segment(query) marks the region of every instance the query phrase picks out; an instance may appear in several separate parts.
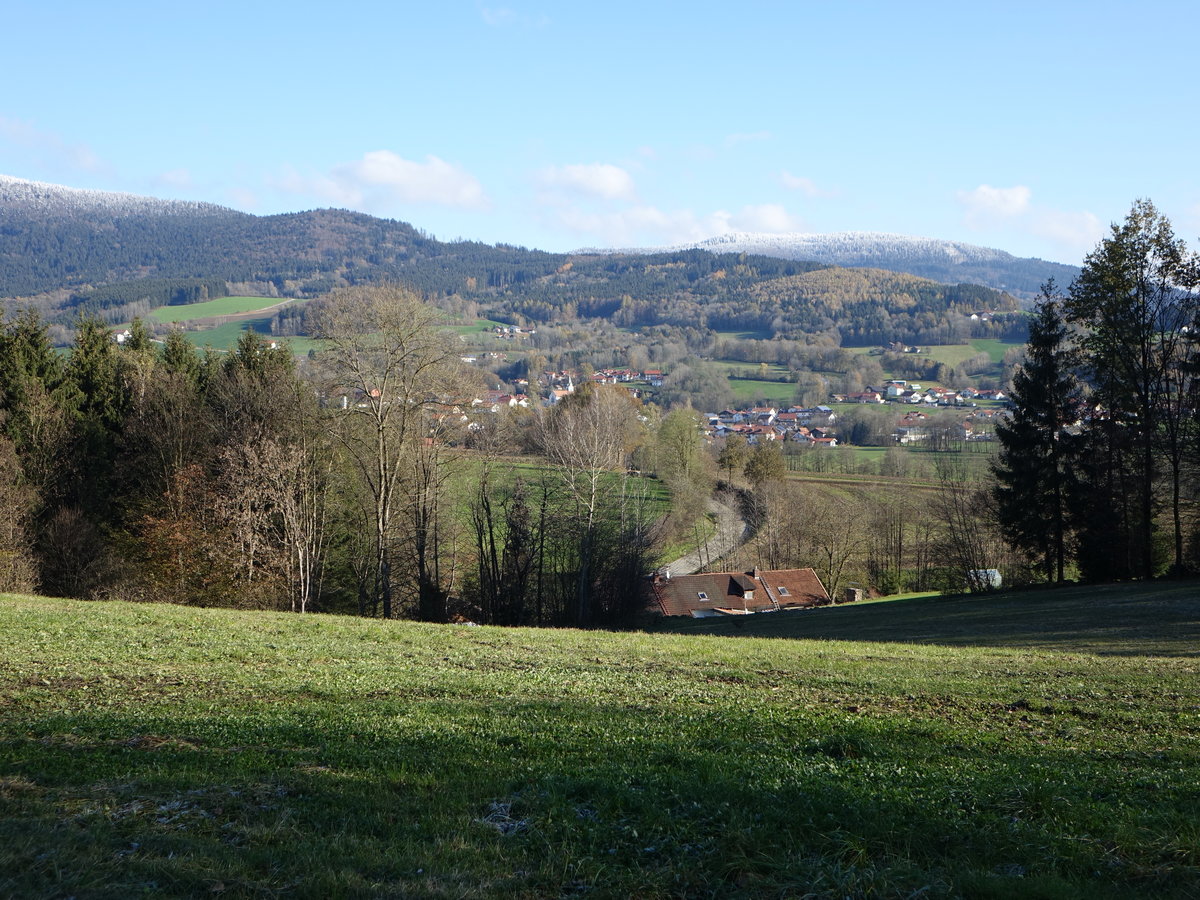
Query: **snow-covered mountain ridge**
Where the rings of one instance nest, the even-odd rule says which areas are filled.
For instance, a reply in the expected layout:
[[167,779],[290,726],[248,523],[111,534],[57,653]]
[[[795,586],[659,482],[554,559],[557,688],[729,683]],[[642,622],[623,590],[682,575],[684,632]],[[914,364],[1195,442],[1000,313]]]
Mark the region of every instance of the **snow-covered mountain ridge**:
[[669,247],[609,250],[587,249],[578,252],[606,254],[653,253],[698,249],[719,253],[746,253],[786,259],[812,261],[847,267],[867,267],[898,271],[949,283],[979,283],[1024,297],[1034,296],[1041,284],[1051,277],[1065,287],[1079,272],[1078,267],[1032,258],[1019,258],[1005,251],[959,242],[888,233],[865,232],[809,233],[759,233],[733,232],[697,242]]
[[132,194],[73,188],[55,184],[27,180],[0,174],[0,212],[13,211],[58,216],[89,214],[102,214],[111,216],[134,215],[154,215],[215,214],[244,215],[234,210],[208,203],[160,199]]

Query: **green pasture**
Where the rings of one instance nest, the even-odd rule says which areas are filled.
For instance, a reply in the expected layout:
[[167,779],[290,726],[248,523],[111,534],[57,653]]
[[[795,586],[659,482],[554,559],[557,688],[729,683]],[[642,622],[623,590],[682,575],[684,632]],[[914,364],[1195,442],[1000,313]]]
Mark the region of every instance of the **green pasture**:
[[281,298],[244,297],[224,297],[192,304],[158,307],[150,312],[149,316],[159,322],[168,323],[176,322],[182,323],[204,318],[247,313],[285,304],[302,303],[306,301]]
[[[1200,892],[1200,705],[1196,583],[973,598],[930,598],[722,621],[726,636],[506,629],[0,596],[0,895],[18,897],[635,897],[1189,898]],[[744,636],[774,628],[769,639]]]
[[[259,318],[240,319],[211,328],[199,330],[189,330],[184,332],[184,337],[199,348],[210,347],[215,350],[228,351],[235,347],[243,332],[252,329],[269,338],[271,315]],[[288,339],[290,345],[296,339]]]
[[[1055,589],[1008,591],[982,595],[923,595],[741,619],[663,620],[664,629],[691,634],[732,635],[826,641],[861,640],[878,642],[979,648],[984,647],[1106,656],[1177,658],[1181,672],[1194,672],[1200,664],[1200,583],[1194,580],[1121,585],[1071,586]],[[1200,726],[1200,709],[1194,709]]]
[[493,320],[478,318],[469,323],[461,320],[448,320],[446,326],[448,330],[460,336],[485,336],[490,333],[492,328],[499,326],[503,326],[507,324]]
[[731,360],[713,360],[710,364],[714,368],[723,372],[727,377],[734,376],[740,377],[748,373],[752,378],[759,375],[766,376],[766,379],[775,378],[785,378],[791,381],[794,377],[791,371],[787,366],[774,363],[743,362]]
[[993,339],[976,339],[971,341],[972,348],[977,352],[984,352],[988,354],[994,364],[999,364],[1007,351],[1013,348],[1019,348],[1024,346],[1024,342],[1016,342]]
[[728,383],[733,394],[735,404],[741,406],[762,402],[777,406],[788,406],[793,403],[796,391],[796,384],[752,379],[729,379]]
[[[210,346],[214,349],[226,351],[233,349],[244,331],[253,329],[268,337],[272,314],[260,317],[248,317],[229,322],[210,328],[185,332],[185,336],[198,347]],[[223,298],[221,300],[183,306],[163,307],[151,313],[162,321],[190,321],[199,318],[248,312],[261,307],[250,307],[244,310],[232,309],[219,312],[213,311],[192,315],[187,318],[163,318],[175,310],[195,310],[228,300],[258,300],[264,303],[277,303],[281,301],[265,298]],[[484,319],[478,319],[472,324],[447,324],[446,330],[469,337],[476,334],[486,337],[487,330],[500,323]],[[323,343],[308,337],[295,336],[280,339],[286,342],[296,356],[306,355],[310,350],[321,350]]]
[[959,344],[957,345],[939,345],[921,346],[921,352],[917,355],[921,360],[931,359],[937,362],[944,363],[949,366],[956,366],[982,352],[971,344]]
[[[921,345],[919,357],[923,359],[932,359],[950,366],[958,365],[980,353],[987,353],[994,364],[1000,363],[1008,349],[1023,347],[1023,342],[1014,342],[995,339],[972,339],[968,343],[949,345]],[[859,355],[871,355],[878,348],[872,347],[845,348],[850,352]]]

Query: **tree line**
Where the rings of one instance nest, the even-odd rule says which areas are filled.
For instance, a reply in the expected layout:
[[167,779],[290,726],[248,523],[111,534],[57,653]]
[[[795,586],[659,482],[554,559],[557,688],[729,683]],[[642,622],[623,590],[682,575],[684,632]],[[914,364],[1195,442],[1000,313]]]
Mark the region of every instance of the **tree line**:
[[1026,363],[1014,376],[1011,420],[996,429],[1001,446],[994,493],[999,521],[1009,542],[1038,560],[1044,579],[1061,582],[1072,574],[1095,581],[1153,577],[1165,570],[1181,572],[1194,568],[1198,557],[1197,496],[1200,478],[1200,262],[1151,202],[1141,199],[1088,257],[1081,273],[1064,294],[1048,282],[1031,324]]
[[[97,318],[80,318],[70,354],[56,352],[37,313],[23,311],[0,326],[0,489],[4,491],[0,537],[0,588],[79,597],[145,600],[258,609],[322,610],[443,621],[459,616],[498,624],[620,625],[637,612],[657,515],[648,480],[631,472],[633,455],[649,440],[642,408],[624,389],[588,385],[556,408],[467,423],[463,405],[477,389],[440,325],[440,314],[407,289],[389,285],[339,290],[313,304],[312,330],[326,349],[301,364],[285,348],[247,331],[230,354],[199,353],[175,330],[158,346],[140,321],[120,346]],[[534,459],[520,475],[499,455],[517,448]]]

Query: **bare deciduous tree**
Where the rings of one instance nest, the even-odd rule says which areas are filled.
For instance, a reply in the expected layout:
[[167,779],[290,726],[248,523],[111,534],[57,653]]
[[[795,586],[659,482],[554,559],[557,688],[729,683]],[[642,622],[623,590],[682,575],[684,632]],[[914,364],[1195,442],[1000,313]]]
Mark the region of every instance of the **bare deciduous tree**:
[[410,290],[396,285],[346,288],[332,293],[313,310],[311,329],[314,336],[326,344],[318,359],[330,398],[344,410],[336,419],[336,437],[359,471],[370,499],[370,530],[373,550],[372,605],[381,604],[384,618],[393,616],[393,581],[392,568],[399,494],[413,442],[422,439],[423,399],[449,385],[454,358],[449,342],[437,328],[439,314]]
[[622,387],[588,384],[563,400],[547,414],[542,424],[541,443],[547,459],[557,470],[563,487],[574,506],[574,528],[578,538],[579,563],[576,613],[579,624],[588,624],[592,621],[591,583],[597,539],[598,516],[605,493],[605,481],[614,471],[625,477],[628,456],[640,438],[640,427],[637,418],[637,401]]

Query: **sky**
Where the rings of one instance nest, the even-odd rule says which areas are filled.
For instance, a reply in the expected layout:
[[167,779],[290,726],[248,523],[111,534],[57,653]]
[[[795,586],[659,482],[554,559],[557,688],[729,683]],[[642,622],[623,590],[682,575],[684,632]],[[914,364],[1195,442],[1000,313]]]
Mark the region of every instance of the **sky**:
[[469,239],[559,251],[588,247],[669,246],[727,233],[877,231],[962,241],[1077,265],[1138,198],[1150,198],[1194,248],[1200,235],[1200,126],[1194,59],[1200,7],[1194,0],[1126,2],[827,2],[537,2],[292,2],[210,0],[201,4],[6,0],[0,15],[6,35],[0,101],[0,174],[75,187],[210,202],[261,215],[326,207],[348,208],[409,223],[443,240]]

